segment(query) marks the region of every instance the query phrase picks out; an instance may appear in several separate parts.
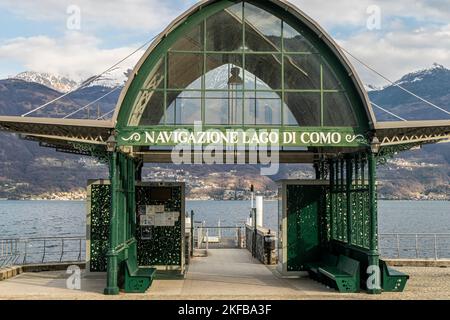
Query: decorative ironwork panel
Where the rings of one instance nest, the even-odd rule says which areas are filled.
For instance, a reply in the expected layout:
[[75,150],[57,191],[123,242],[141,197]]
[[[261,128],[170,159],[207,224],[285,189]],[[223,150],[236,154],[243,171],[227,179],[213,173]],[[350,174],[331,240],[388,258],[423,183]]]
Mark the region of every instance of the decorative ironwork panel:
[[315,261],[319,258],[320,246],[320,217],[322,202],[323,193],[324,195],[323,187],[319,186],[287,185],[287,239],[288,243],[287,248],[287,271],[304,271],[306,263]]
[[181,222],[182,214],[182,187],[162,187],[170,190],[170,198],[165,200],[156,200],[154,193],[158,191],[158,187],[136,187],[136,198],[137,206],[160,205],[164,205],[166,211],[180,212],[180,217],[174,227],[162,226],[157,226],[151,227],[147,233],[144,240],[142,236],[144,229],[138,223],[136,236],[138,247],[138,261],[140,266],[153,266],[157,265],[178,266],[182,264],[182,247],[182,226]]
[[353,185],[352,192],[352,205],[351,209],[352,219],[352,224],[351,228],[352,234],[352,244],[360,247],[368,249],[370,245],[369,241],[370,237],[370,225],[369,202],[369,192],[367,187],[357,186]]
[[[180,212],[180,217],[173,227],[151,227],[150,234],[146,233],[145,240],[143,238],[142,226],[137,225],[135,235],[138,247],[138,263],[142,266],[169,265],[175,265],[180,266],[182,262],[182,252],[181,248],[182,244],[182,200],[182,187],[178,186],[164,187],[170,189],[171,196],[167,201],[153,200],[153,193],[159,187],[140,186],[136,186],[136,205],[164,205],[167,211]],[[99,185],[95,184],[91,186],[92,190],[91,209],[91,253],[90,268],[91,272],[106,272],[106,254],[108,250],[108,244],[111,200],[110,191],[110,185]]]
[[[357,155],[354,157],[346,160],[350,162],[345,168],[343,165],[343,159],[335,160],[330,163],[330,179],[331,185],[329,193],[326,198],[326,221],[322,223],[327,227],[324,230],[329,232],[329,239],[336,240],[354,245],[355,246],[368,249],[370,246],[370,206],[369,187],[367,179],[368,176],[366,162],[367,161],[363,155]],[[351,182],[350,186],[347,185]]]
[[91,214],[91,226],[90,269],[91,272],[102,272],[106,271],[106,255],[108,248],[109,227],[110,215],[110,205],[111,201],[110,186],[101,184],[95,184],[91,186],[91,206],[90,210]]
[[324,195],[323,200],[322,198],[323,204],[320,206],[325,209],[323,209],[323,214],[320,215],[320,227],[321,233],[320,231],[321,243],[323,244],[328,243],[332,238],[332,233],[331,210],[331,193],[329,188],[324,188]]

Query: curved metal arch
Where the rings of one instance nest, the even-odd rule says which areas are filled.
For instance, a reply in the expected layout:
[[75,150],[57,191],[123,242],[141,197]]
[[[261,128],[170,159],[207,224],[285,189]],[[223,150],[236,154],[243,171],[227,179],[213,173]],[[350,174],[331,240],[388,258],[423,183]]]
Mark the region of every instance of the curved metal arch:
[[[122,91],[116,106],[113,121],[115,127],[125,127],[132,110],[134,100],[140,87],[137,83],[144,81],[162,55],[166,50],[162,49],[164,42],[177,31],[191,24],[198,23],[195,21],[189,21],[198,13],[205,12],[205,15],[211,15],[231,5],[242,1],[224,0],[203,0],[192,7],[177,18],[162,32],[150,46],[135,67],[125,86]],[[283,12],[283,18],[290,15],[291,19],[304,26],[316,36],[323,48],[327,49],[329,53],[328,58],[333,57],[337,59],[340,67],[342,67],[350,81],[344,81],[343,85],[351,83],[352,87],[348,92],[356,108],[355,112],[360,112],[358,106],[362,107],[368,123],[363,126],[369,130],[374,130],[376,125],[376,119],[367,93],[355,69],[339,46],[327,32],[315,21],[297,7],[285,0],[267,0],[263,6],[265,7],[269,6],[276,10]],[[247,2],[255,2],[257,6],[261,7],[262,3],[254,1]]]

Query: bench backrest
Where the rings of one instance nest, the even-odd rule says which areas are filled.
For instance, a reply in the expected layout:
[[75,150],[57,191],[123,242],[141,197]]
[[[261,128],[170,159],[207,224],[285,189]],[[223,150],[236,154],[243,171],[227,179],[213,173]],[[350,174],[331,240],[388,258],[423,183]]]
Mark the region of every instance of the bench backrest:
[[359,271],[359,262],[343,255],[340,255],[338,261],[337,268],[347,273],[352,275],[356,275]]
[[337,265],[338,261],[338,257],[334,255],[327,253],[323,253],[321,257],[321,262],[328,266],[333,266],[333,267]]
[[388,266],[386,262],[384,260],[380,259],[379,258],[379,262],[380,268],[383,273],[384,274],[388,274]]
[[126,262],[127,267],[130,272],[132,273],[138,270],[139,268],[135,259],[127,259]]

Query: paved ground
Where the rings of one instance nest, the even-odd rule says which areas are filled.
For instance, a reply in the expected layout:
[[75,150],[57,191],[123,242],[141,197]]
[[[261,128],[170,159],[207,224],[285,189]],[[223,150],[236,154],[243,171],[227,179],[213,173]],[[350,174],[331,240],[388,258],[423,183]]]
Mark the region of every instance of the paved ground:
[[341,294],[307,278],[297,279],[283,279],[277,276],[273,269],[262,265],[253,259],[246,250],[210,250],[208,257],[199,257],[194,259],[185,279],[169,280],[156,280],[151,288],[146,294],[128,295],[123,294],[113,297],[107,297],[102,294],[105,283],[105,274],[94,274],[84,273],[82,278],[81,291],[66,290],[66,280],[68,276],[63,272],[25,273],[0,283],[0,299],[174,299],[325,299],[450,299],[450,268],[396,268],[409,274],[411,278],[404,293],[390,293],[374,296],[363,293],[359,294]]

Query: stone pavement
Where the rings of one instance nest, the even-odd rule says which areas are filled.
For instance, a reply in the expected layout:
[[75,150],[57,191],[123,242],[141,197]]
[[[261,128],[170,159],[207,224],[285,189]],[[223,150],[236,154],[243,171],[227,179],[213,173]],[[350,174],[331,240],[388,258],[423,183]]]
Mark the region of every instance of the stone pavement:
[[24,273],[12,279],[0,282],[0,299],[68,299],[72,300],[109,299],[133,299],[137,300],[146,299],[212,299],[216,300],[225,299],[396,299],[450,299],[450,268],[418,268],[410,267],[397,269],[409,274],[411,278],[404,293],[386,293],[374,296],[365,293],[355,294],[341,294],[307,278],[293,279],[284,279],[279,277],[272,267],[264,266],[252,258],[250,253],[245,250],[233,249],[209,250],[208,257],[198,257],[194,259],[184,279],[156,280],[148,292],[144,294],[121,294],[117,296],[109,297],[102,294],[106,281],[106,275],[102,273],[82,273],[81,290],[70,290],[66,288],[66,279],[70,276],[63,272]]

